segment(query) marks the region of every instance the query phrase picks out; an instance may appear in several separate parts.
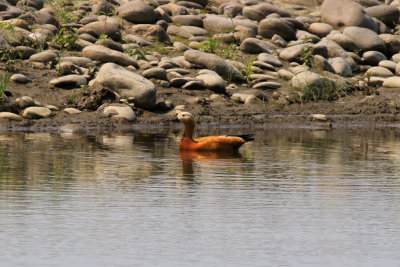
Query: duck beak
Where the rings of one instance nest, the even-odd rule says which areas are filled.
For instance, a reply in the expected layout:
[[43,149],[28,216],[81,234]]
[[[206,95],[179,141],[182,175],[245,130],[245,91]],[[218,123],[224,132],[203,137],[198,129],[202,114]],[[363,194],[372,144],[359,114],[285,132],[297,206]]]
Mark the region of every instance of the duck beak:
[[179,122],[179,121],[178,117],[175,117],[175,118],[168,120],[171,122]]

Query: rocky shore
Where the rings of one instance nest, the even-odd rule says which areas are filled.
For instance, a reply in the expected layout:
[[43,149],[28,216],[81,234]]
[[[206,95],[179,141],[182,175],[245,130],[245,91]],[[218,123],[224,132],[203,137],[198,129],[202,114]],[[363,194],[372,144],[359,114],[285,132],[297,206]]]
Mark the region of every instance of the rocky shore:
[[400,53],[400,0],[324,0],[273,0],[267,1],[241,0],[106,0],[81,1],[49,0],[0,0],[0,129],[36,129],[61,128],[67,131],[77,131],[90,127],[128,127],[169,125],[169,120],[181,111],[188,111],[195,115],[198,122],[209,125],[245,125],[257,127],[304,126],[328,127],[343,125],[394,125],[400,122]]

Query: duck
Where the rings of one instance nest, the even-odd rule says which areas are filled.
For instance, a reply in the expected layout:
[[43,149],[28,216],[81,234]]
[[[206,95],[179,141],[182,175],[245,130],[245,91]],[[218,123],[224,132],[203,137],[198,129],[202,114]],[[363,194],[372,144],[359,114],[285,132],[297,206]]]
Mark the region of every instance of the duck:
[[195,121],[192,114],[188,112],[180,112],[172,121],[176,122],[180,122],[184,124],[184,133],[179,145],[180,151],[184,150],[188,151],[219,152],[237,152],[242,145],[250,141],[254,140],[254,135],[250,134],[246,135],[229,136],[225,135],[221,136],[210,136],[193,139],[193,135],[195,127]]

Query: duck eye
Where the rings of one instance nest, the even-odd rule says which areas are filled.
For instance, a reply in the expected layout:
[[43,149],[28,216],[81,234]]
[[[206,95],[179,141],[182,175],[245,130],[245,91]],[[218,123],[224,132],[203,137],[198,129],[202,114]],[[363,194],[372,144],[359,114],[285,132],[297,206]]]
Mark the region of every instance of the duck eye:
[[185,117],[184,113],[182,116],[183,117]]

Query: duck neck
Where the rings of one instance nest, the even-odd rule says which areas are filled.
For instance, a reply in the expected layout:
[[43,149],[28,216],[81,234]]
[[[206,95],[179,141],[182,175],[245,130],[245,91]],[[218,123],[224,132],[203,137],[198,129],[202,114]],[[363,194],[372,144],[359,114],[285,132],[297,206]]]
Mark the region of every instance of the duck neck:
[[184,125],[184,137],[191,139],[193,139],[193,135],[195,123],[193,120],[188,120],[190,121],[186,121]]

